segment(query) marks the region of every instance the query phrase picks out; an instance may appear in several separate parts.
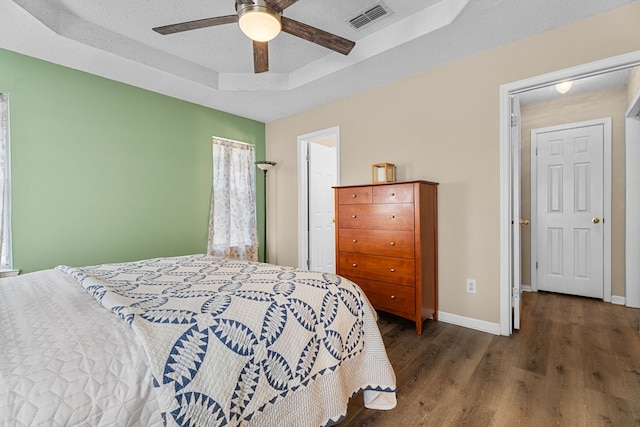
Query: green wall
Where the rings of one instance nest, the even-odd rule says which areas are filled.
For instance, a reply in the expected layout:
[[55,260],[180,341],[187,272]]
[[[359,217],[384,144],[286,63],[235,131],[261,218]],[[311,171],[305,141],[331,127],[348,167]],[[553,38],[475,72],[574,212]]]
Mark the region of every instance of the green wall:
[[[264,158],[264,124],[4,50],[0,50],[0,91],[9,93],[10,115],[13,266],[23,273],[53,267],[59,264],[83,265],[206,252],[212,175],[211,136],[217,136],[251,143],[256,146],[256,159]],[[259,237],[262,232],[262,174],[257,173],[258,189]]]

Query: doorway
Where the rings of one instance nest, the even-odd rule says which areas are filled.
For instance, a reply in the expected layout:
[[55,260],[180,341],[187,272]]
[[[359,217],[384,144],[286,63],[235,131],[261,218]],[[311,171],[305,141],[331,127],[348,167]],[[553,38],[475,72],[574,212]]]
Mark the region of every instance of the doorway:
[[298,143],[298,268],[304,270],[310,270],[335,273],[335,240],[334,217],[334,196],[332,187],[339,184],[339,151],[340,131],[339,127],[335,127],[299,136]]
[[[513,97],[531,90],[552,86],[565,80],[574,80],[634,67],[640,65],[640,51],[630,53],[519,81],[500,86],[500,247],[500,334],[509,336],[513,331],[513,319],[517,316],[514,312],[519,311],[518,296],[521,290],[521,284],[514,281],[514,257],[521,257],[521,248],[513,245],[514,237],[514,225],[519,223],[520,219],[513,216],[514,204],[521,201],[514,196],[512,175],[515,168],[520,168],[514,162],[514,148],[511,136],[511,128],[513,121],[511,104]],[[633,283],[626,282],[628,295],[628,286],[636,287],[640,286],[640,280]],[[625,203],[634,203],[634,199],[627,199]],[[634,194],[629,197],[637,199],[640,195]]]

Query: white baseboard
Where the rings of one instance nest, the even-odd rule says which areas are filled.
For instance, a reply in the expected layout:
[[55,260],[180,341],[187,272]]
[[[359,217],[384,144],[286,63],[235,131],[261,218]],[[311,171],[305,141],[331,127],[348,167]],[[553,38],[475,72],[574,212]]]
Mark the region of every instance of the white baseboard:
[[626,300],[625,297],[612,295],[611,298],[611,303],[613,304],[620,305],[624,305],[626,304]]
[[531,285],[521,285],[521,287],[522,291],[529,292],[533,292]]
[[449,313],[440,311],[438,313],[438,321],[440,321],[488,333],[496,335],[500,335],[500,324],[489,322]]
[[18,275],[20,270],[13,270],[7,269],[9,270],[0,270],[0,278],[17,276]]

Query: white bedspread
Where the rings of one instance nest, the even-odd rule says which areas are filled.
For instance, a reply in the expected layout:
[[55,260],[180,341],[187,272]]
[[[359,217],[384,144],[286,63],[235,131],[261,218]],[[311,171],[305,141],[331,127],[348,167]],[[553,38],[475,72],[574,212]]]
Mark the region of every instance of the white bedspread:
[[144,350],[128,326],[96,303],[71,277],[56,269],[0,280],[0,426],[93,426],[106,425],[129,426],[163,426]]
[[[0,282],[0,425],[162,425],[201,426],[231,425],[254,426],[314,426],[333,425],[344,417],[349,397],[365,389],[366,406],[387,410],[395,406],[395,376],[387,358],[371,307],[356,285],[335,275],[304,272],[267,264],[239,262],[215,257],[191,256],[79,268],[64,267]],[[90,295],[115,314],[110,313],[94,301]]]

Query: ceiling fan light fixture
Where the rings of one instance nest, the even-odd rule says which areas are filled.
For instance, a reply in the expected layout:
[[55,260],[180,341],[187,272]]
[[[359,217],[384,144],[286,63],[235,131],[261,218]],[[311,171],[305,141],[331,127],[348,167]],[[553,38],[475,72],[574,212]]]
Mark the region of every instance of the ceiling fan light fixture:
[[243,33],[252,40],[260,42],[268,42],[277,36],[281,30],[281,23],[280,14],[269,7],[262,1],[258,0],[256,4],[243,6],[238,10],[239,26]]

